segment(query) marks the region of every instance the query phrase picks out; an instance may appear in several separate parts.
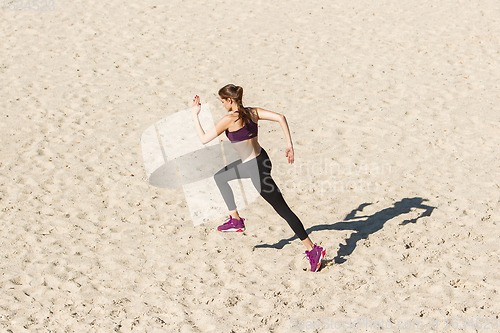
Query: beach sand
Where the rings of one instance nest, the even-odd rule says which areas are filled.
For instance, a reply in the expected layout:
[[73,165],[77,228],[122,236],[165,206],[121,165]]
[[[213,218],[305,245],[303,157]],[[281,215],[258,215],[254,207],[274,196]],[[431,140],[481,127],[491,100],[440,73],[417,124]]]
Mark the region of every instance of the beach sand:
[[[500,6],[497,1],[294,1],[276,3],[257,0],[140,2],[104,1],[68,2],[54,1],[54,11],[2,10],[0,49],[0,131],[1,135],[0,184],[0,332],[264,332],[377,331],[378,326],[389,332],[442,331],[498,331],[499,297],[499,147]],[[259,141],[273,159],[273,176],[290,206],[302,220],[313,241],[328,249],[321,272],[310,273],[303,246],[285,223],[261,197],[240,211],[248,226],[244,233],[222,234],[215,230],[223,218],[194,227],[182,189],[157,189],[148,183],[141,152],[141,134],[153,123],[188,107],[195,93],[211,106],[215,118],[225,115],[216,92],[228,82],[243,86],[245,104],[286,114],[295,148],[295,165],[287,164],[283,134],[277,123],[259,122]]]

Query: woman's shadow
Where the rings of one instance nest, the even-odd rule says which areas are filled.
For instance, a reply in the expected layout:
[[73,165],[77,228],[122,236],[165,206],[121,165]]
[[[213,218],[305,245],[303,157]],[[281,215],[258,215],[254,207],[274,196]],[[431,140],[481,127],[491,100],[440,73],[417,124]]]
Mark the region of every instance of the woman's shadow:
[[[328,262],[333,261],[340,264],[346,261],[345,257],[353,253],[359,240],[363,239],[367,239],[369,235],[381,230],[386,222],[400,215],[409,213],[413,208],[426,210],[414,219],[402,221],[399,225],[405,225],[411,223],[416,223],[419,218],[430,216],[435,208],[422,203],[429,200],[418,197],[414,198],[406,198],[394,203],[393,207],[387,208],[375,213],[370,216],[356,216],[357,212],[362,212],[365,207],[371,205],[371,203],[365,203],[350,212],[343,221],[332,224],[318,225],[307,229],[308,234],[314,231],[331,230],[351,230],[355,231],[345,242],[345,244],[341,244],[336,257]],[[298,237],[294,236],[287,239],[283,239],[275,244],[263,244],[255,246],[255,248],[275,248],[280,249]]]

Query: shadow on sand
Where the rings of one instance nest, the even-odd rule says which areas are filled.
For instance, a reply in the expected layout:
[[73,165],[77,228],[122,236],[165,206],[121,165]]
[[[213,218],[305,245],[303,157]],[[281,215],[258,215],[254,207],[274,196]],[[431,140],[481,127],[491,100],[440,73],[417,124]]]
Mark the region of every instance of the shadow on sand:
[[[386,222],[400,215],[409,213],[413,208],[426,210],[417,217],[413,219],[404,221],[399,225],[405,225],[411,223],[416,223],[419,218],[423,217],[430,216],[435,208],[424,204],[428,200],[418,197],[413,198],[406,198],[393,204],[395,206],[384,209],[369,216],[356,216],[357,212],[362,212],[365,207],[371,205],[371,203],[366,203],[362,204],[347,215],[343,221],[332,224],[318,225],[307,229],[308,235],[315,231],[332,230],[355,230],[348,239],[346,239],[345,244],[341,244],[336,257],[330,260],[325,260],[324,263],[333,262],[340,264],[346,261],[345,257],[353,253],[359,240],[366,239],[369,235],[381,230]],[[281,240],[275,244],[261,244],[254,247],[256,248],[274,248],[281,249],[286,245],[298,238],[294,236],[290,238]]]

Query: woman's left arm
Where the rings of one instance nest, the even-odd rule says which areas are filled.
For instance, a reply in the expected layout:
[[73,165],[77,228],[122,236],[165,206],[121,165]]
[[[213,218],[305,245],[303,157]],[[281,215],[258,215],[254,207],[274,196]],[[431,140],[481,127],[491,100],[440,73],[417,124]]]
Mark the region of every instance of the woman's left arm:
[[200,104],[200,100],[199,96],[195,96],[193,100],[192,111],[193,118],[196,130],[199,138],[202,144],[206,144],[211,141],[217,137],[228,128],[230,123],[230,119],[227,115],[222,118],[212,129],[205,133],[201,126],[198,115],[201,110]]

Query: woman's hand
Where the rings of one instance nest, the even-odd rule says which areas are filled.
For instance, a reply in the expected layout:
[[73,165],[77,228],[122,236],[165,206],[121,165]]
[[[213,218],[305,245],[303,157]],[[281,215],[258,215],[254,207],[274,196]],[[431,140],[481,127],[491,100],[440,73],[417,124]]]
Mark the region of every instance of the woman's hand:
[[200,113],[201,109],[200,97],[197,94],[193,100],[192,107],[192,111],[194,115],[198,115]]
[[287,147],[286,152],[286,156],[288,157],[288,161],[290,164],[294,163],[294,152],[293,147]]

